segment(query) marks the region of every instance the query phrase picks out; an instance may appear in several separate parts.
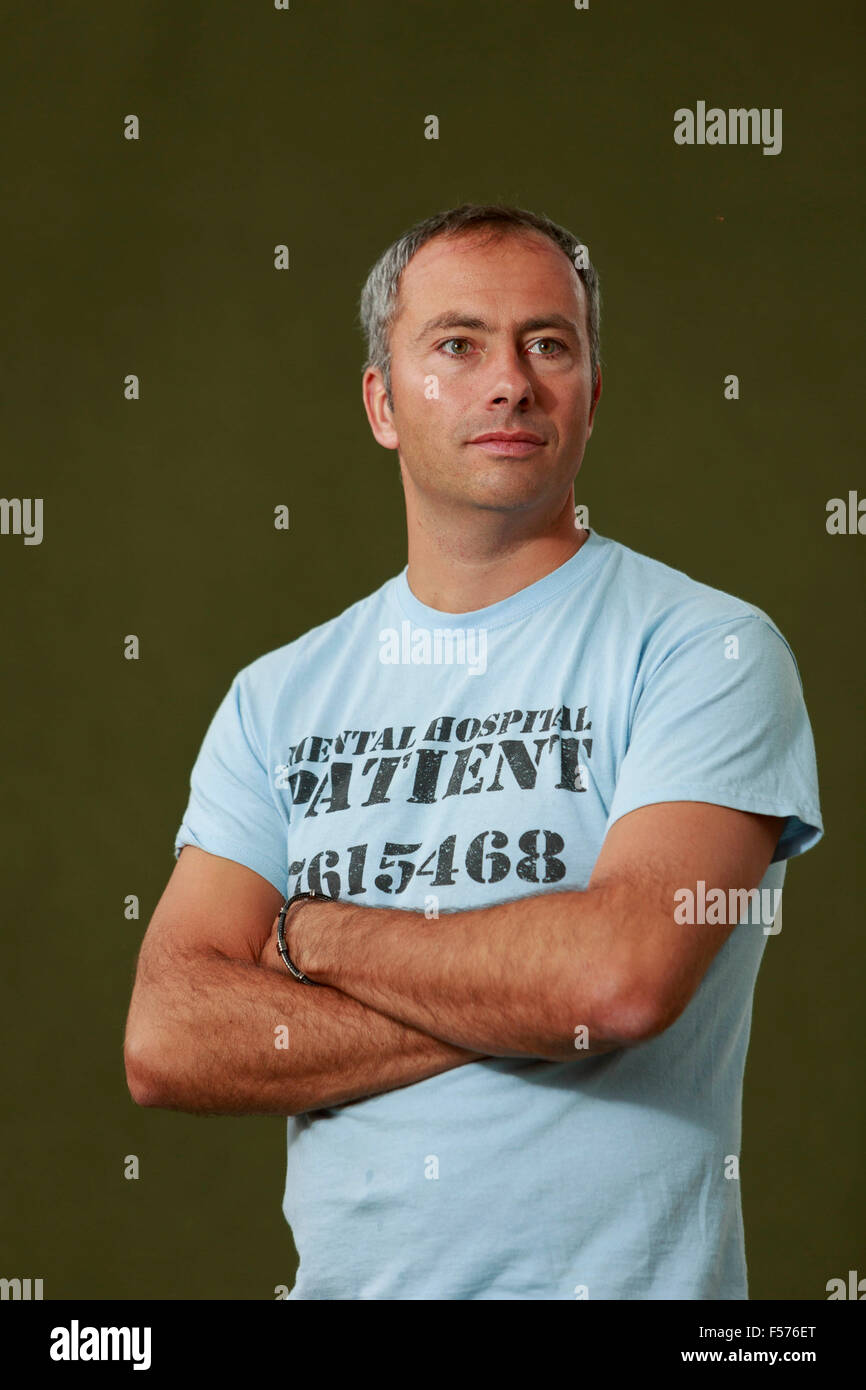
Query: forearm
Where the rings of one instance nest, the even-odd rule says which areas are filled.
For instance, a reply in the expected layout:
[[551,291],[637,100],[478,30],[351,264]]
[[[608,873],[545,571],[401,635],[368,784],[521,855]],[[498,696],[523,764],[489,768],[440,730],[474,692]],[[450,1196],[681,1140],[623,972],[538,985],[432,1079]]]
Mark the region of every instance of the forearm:
[[126,1056],[132,1091],[139,1103],[199,1113],[288,1115],[349,1102],[418,1082],[478,1058],[483,1054],[444,1041],[380,1013],[333,988],[305,986],[272,968],[200,951],[183,959],[140,964],[127,1027]]
[[608,1050],[636,1041],[622,993],[623,964],[613,945],[609,908],[600,892],[551,893],[480,909],[445,914],[429,921],[421,912],[366,907],[344,901],[299,903],[292,909],[286,934],[292,959],[305,973],[404,1023],[430,1031],[455,1045],[499,1056],[529,1056],[560,1060]]

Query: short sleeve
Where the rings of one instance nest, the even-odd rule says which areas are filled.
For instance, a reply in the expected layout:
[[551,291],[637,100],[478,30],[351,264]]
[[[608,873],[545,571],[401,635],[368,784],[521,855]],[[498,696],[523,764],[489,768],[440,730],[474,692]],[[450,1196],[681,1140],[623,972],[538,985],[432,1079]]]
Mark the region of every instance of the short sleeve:
[[271,784],[256,733],[245,707],[242,672],[233,681],[209,725],[191,773],[189,800],[174,843],[175,859],[186,844],[241,863],[272,883],[282,894],[286,891],[288,875],[287,852],[287,831],[272,793]]
[[675,644],[651,672],[639,694],[633,714],[627,750],[620,766],[607,826],[638,806],[669,801],[694,800],[718,804],[749,812],[787,817],[772,862],[794,857],[815,845],[823,834],[814,743],[796,661],[786,641],[766,618],[747,614],[722,624],[713,624]]

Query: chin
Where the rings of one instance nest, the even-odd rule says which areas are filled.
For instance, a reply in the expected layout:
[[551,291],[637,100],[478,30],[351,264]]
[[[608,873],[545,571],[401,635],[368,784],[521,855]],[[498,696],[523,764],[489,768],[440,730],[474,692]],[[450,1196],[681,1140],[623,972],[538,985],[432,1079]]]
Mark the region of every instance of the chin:
[[526,510],[538,505],[544,499],[537,488],[491,488],[464,495],[466,503],[480,508],[504,511],[515,511]]

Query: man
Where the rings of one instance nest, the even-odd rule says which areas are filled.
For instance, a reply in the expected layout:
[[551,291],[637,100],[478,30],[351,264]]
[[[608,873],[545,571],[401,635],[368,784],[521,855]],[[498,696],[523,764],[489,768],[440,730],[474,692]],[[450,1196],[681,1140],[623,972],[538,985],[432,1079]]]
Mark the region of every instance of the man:
[[[600,397],[598,280],[580,242],[556,224],[518,209],[467,205],[421,222],[387,251],[370,273],[361,303],[370,354],[363,380],[364,405],[377,442],[397,452],[407,508],[408,567],[339,616],[248,665],[234,679],[203,740],[175,850],[179,859],[143,941],[127,1031],[126,1072],[137,1103],[202,1112],[288,1115],[285,1210],[301,1259],[292,1299],[743,1299],[748,1296],[739,1185],[740,1103],[754,983],[768,935],[776,933],[785,862],[821,838],[813,740],[792,651],[763,611],[576,524],[573,490]],[[289,906],[280,942],[278,907],[299,891],[325,894]]]

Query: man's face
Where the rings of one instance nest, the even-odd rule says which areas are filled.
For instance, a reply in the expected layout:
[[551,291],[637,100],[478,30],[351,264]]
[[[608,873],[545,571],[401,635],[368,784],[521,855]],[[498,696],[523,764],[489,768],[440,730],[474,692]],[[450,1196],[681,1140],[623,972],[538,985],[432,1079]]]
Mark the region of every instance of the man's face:
[[[433,238],[412,258],[402,276],[398,315],[391,332],[393,414],[388,409],[378,373],[365,376],[365,403],[377,441],[398,449],[408,502],[422,498],[438,506],[547,513],[559,507],[570,492],[589,437],[598,396],[592,392],[585,292],[581,281],[563,253],[537,233],[519,233],[484,242],[477,234]],[[539,443],[472,442],[488,432],[528,432],[538,437]]]

